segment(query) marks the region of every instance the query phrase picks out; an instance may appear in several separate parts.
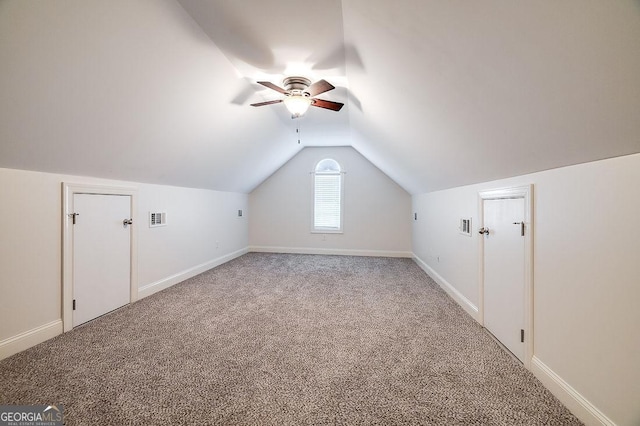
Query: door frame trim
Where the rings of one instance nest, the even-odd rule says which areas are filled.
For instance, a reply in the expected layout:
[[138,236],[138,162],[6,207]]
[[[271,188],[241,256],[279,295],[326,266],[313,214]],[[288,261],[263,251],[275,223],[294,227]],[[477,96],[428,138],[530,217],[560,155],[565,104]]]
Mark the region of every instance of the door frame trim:
[[[126,187],[62,182],[62,267],[62,311],[63,329],[64,333],[73,329],[73,312],[72,308],[73,300],[73,228],[72,221],[69,215],[74,209],[73,201],[75,194],[113,195],[130,196],[130,204],[132,223],[137,224],[137,214],[138,190],[134,187]],[[137,227],[133,225],[131,229],[130,250],[130,304],[138,299],[137,260]]]
[[[534,312],[533,308],[534,296],[533,255],[533,236],[534,230],[533,217],[533,184],[523,186],[503,188],[482,191],[478,192],[478,201],[479,227],[484,227],[484,200],[524,198],[525,245],[524,252],[524,266],[525,270],[524,285],[524,325],[525,335],[523,364],[527,369],[531,370],[531,364],[534,353]],[[479,237],[479,294],[478,321],[484,328],[484,237]]]

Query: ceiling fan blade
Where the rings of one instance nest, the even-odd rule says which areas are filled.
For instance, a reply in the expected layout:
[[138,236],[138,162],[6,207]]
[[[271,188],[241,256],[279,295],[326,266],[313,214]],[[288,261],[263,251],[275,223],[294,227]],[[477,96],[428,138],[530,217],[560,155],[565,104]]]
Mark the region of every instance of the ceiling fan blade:
[[335,89],[336,88],[325,80],[319,80],[308,87],[305,91],[311,98],[325,92]]
[[284,89],[270,82],[266,81],[259,81],[257,83],[276,91],[283,94],[287,94],[288,92]]
[[340,111],[344,104],[336,102],[319,99],[313,99],[312,106],[318,107],[335,111]]
[[255,107],[269,105],[283,102],[282,98],[278,100],[275,100],[263,102],[251,104],[251,106],[253,106]]

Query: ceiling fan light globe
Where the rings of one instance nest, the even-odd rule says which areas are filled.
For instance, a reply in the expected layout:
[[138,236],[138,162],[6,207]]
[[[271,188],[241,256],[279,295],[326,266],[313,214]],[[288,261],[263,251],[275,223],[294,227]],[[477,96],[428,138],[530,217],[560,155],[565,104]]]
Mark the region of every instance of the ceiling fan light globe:
[[312,102],[311,98],[301,95],[292,95],[284,98],[284,103],[286,107],[292,115],[292,117],[299,117],[305,114]]

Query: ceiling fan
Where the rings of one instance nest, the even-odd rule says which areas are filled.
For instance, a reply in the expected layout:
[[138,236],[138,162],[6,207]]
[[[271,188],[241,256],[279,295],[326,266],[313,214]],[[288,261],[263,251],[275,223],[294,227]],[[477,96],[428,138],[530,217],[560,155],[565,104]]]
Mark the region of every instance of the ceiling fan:
[[312,106],[337,111],[345,104],[316,98],[315,96],[329,91],[336,88],[325,80],[320,80],[312,84],[310,80],[303,77],[293,76],[283,79],[284,89],[268,81],[259,81],[258,83],[266,87],[285,95],[286,96],[282,99],[250,104],[255,107],[274,104],[283,102],[292,115],[292,118],[297,118],[305,114],[309,107]]

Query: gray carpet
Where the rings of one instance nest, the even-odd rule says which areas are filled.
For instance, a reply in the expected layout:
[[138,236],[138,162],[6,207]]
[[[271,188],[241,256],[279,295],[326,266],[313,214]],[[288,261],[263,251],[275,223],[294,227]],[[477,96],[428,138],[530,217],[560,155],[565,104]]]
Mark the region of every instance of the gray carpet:
[[244,424],[299,425],[307,424],[574,425],[582,424],[409,259],[269,254],[251,253],[0,362],[0,404],[63,403],[67,425],[115,425],[142,424],[163,425]]

